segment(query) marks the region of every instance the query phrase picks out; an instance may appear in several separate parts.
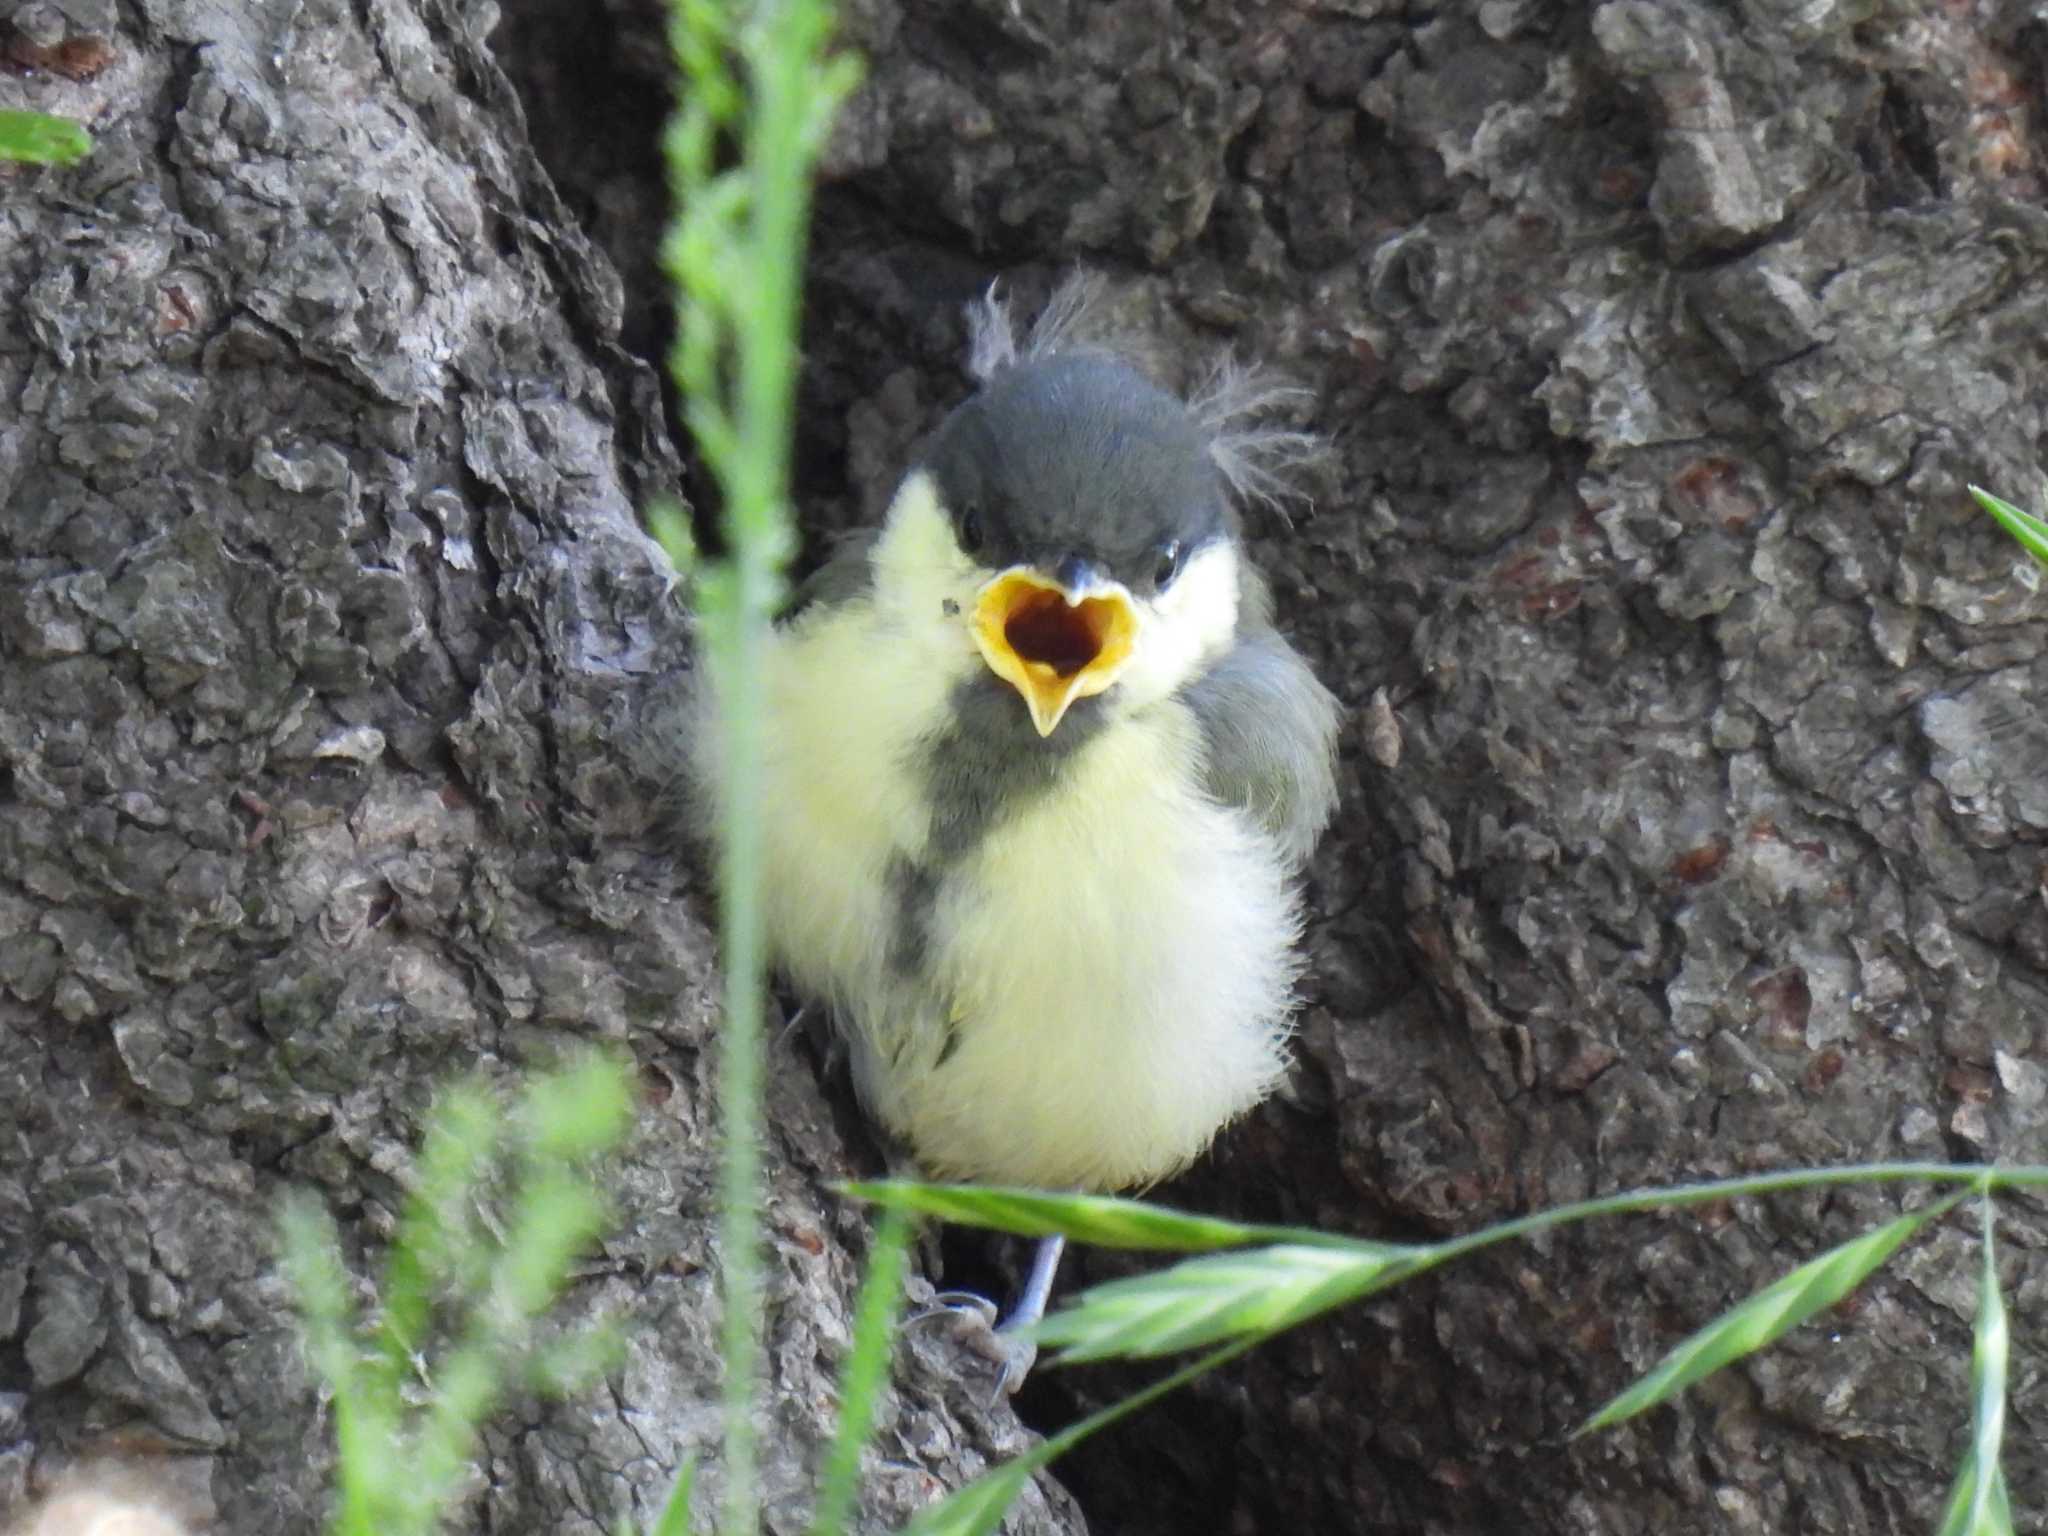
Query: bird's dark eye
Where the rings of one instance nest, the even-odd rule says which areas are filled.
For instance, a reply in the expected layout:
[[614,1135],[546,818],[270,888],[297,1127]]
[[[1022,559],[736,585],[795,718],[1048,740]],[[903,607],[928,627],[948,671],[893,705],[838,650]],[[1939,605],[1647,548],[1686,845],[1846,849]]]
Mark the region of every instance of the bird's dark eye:
[[957,521],[957,540],[962,552],[971,555],[978,553],[982,546],[984,536],[979,508],[972,502],[962,508]]
[[1156,554],[1156,564],[1153,578],[1156,589],[1163,590],[1170,586],[1179,574],[1182,566],[1184,549],[1180,540],[1168,540],[1158,547]]

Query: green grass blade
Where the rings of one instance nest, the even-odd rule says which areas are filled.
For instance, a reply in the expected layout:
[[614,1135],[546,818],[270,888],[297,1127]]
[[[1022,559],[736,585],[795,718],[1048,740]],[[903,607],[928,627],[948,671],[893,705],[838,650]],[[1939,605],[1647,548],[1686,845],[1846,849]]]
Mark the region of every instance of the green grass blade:
[[909,1216],[898,1209],[885,1211],[872,1244],[866,1275],[857,1300],[852,1348],[841,1376],[839,1417],[812,1527],[813,1536],[838,1536],[854,1503],[861,1451],[868,1441],[876,1407],[886,1383],[897,1314],[901,1303],[905,1258],[909,1237]]
[[335,1536],[374,1536],[378,1496],[373,1469],[389,1463],[389,1446],[381,1428],[389,1422],[381,1415],[365,1412],[367,1386],[355,1341],[357,1325],[336,1226],[326,1209],[304,1192],[292,1192],[284,1200],[277,1219],[284,1274],[299,1310],[307,1358],[329,1390],[336,1427],[338,1455],[336,1505],[332,1526]]
[[679,1469],[675,1481],[649,1536],[689,1536],[692,1498],[697,1467],[695,1455],[687,1455]]
[[1995,1204],[1988,1194],[1983,1197],[1982,1262],[1979,1309],[1974,1332],[1972,1372],[1973,1448],[1980,1467],[1972,1483],[1970,1523],[1965,1529],[1974,1533],[1991,1508],[1993,1488],[2000,1472],[2003,1427],[2005,1419],[2010,1336],[2008,1317],[1996,1273]]
[[1996,519],[2019,544],[2041,564],[2048,567],[2048,524],[2012,504],[1972,484],[1968,490],[1981,507]]
[[525,1372],[527,1389],[550,1398],[567,1398],[591,1386],[625,1363],[625,1337],[616,1318],[607,1317],[576,1328],[534,1348]]
[[904,1527],[903,1536],[983,1536],[995,1530],[1040,1466],[1035,1451],[990,1470],[915,1517]]
[[1797,1325],[1838,1302],[1864,1280],[1925,1223],[1948,1210],[1967,1195],[1966,1190],[1901,1217],[1802,1265],[1690,1336],[1631,1387],[1607,1403],[1576,1431],[1574,1437],[1617,1424],[1665,1401],[1725,1365],[1760,1350]]
[[847,69],[824,64],[834,20],[831,0],[670,0],[668,37],[679,86],[676,110],[662,139],[673,216],[659,252],[675,300],[669,371],[683,396],[682,413],[721,492],[728,559],[698,575],[699,658],[712,681],[723,727],[721,776],[731,788],[716,829],[726,1017],[720,1033],[719,1096],[722,1151],[719,1200],[724,1432],[723,1525],[736,1536],[751,1536],[759,1524],[756,1431],[764,1303],[760,1153],[766,948],[761,882],[766,818],[759,787],[767,747],[763,697],[769,627],[783,593],[783,569],[796,545],[789,501],[802,281],[814,158],[853,78]]
[[645,520],[648,531],[662,548],[680,580],[686,582],[692,577],[696,563],[695,538],[686,512],[680,503],[670,498],[658,501],[647,509]]
[[890,1180],[851,1182],[840,1186],[843,1193],[896,1210],[935,1217],[961,1225],[993,1229],[1031,1237],[1059,1235],[1101,1247],[1168,1252],[1209,1251],[1266,1242],[1286,1242],[1305,1246],[1358,1247],[1357,1240],[1305,1229],[1248,1225],[1120,1198],[1043,1192],[1027,1189]]
[[494,1350],[476,1343],[465,1343],[435,1363],[430,1380],[431,1395],[414,1418],[416,1428],[401,1444],[402,1472],[389,1491],[379,1536],[432,1532],[462,1479],[475,1442],[477,1425],[489,1414],[498,1385],[498,1359]]
[[1980,1506],[1972,1509],[1972,1490],[1979,1480],[1979,1460],[1973,1448],[1966,1452],[1944,1506],[1937,1536],[2014,1536],[2014,1527],[2008,1491],[2001,1468],[1994,1467],[1984,1483],[1986,1491]]
[[489,1292],[493,1328],[520,1326],[541,1312],[563,1291],[576,1261],[608,1223],[605,1200],[581,1173],[564,1170],[540,1171],[537,1166],[527,1171],[503,1245],[492,1268]]
[[484,1168],[499,1147],[504,1122],[495,1098],[481,1082],[471,1078],[448,1087],[430,1113],[414,1179],[388,1257],[380,1293],[382,1310],[377,1331],[378,1369],[385,1384],[393,1389],[411,1368],[412,1359],[425,1337],[434,1290],[448,1281],[474,1248],[468,1206]]
[[1263,1338],[1429,1268],[1435,1249],[1362,1244],[1357,1249],[1281,1246],[1188,1260],[1158,1273],[1118,1280],[1088,1290],[1032,1330],[1038,1342],[1060,1349],[1058,1363],[1075,1363],[1115,1357],[1151,1358],[1233,1340]]
[[2008,1486],[2001,1467],[1993,1476],[1989,1530],[1992,1536],[2014,1536],[2014,1523]]
[[69,119],[32,111],[9,109],[0,111],[0,161],[70,166],[91,153],[94,147],[92,136],[82,124]]
[[631,1083],[624,1063],[606,1053],[593,1051],[530,1083],[522,1099],[519,1120],[525,1132],[525,1151],[529,1157],[543,1163],[598,1155],[618,1145],[628,1130],[632,1114]]
[[1945,1507],[1939,1536],[2006,1536],[2011,1530],[2010,1510],[2004,1498],[2001,1459],[2009,1354],[2009,1324],[1996,1273],[1995,1204],[1987,1193],[1983,1198],[1982,1255],[1978,1312],[1975,1325],[1972,1366],[1972,1439]]
[[1220,1348],[1034,1446],[1023,1455],[988,1472],[914,1517],[904,1528],[902,1536],[983,1536],[994,1530],[1033,1474],[1090,1436],[1128,1416],[1249,1349],[1253,1341],[1243,1341]]
[[353,1338],[357,1322],[349,1295],[346,1270],[339,1249],[339,1235],[331,1216],[315,1199],[301,1191],[293,1191],[282,1202],[278,1222],[284,1274],[300,1312],[308,1358],[328,1386],[338,1394],[353,1388],[358,1363]]
[[[368,1333],[360,1326],[331,1216],[306,1196],[287,1201],[279,1222],[285,1269],[303,1313],[308,1357],[331,1392],[338,1456],[334,1536],[427,1536],[443,1518],[443,1506],[461,1481],[480,1425],[515,1381],[547,1394],[566,1392],[602,1373],[620,1355],[616,1325],[606,1320],[541,1339],[538,1320],[560,1295],[579,1256],[605,1218],[605,1201],[591,1186],[584,1166],[618,1140],[630,1115],[625,1079],[612,1062],[592,1061],[535,1081],[516,1116],[477,1078],[454,1084],[436,1098],[387,1260],[380,1316]],[[486,1186],[511,1213],[501,1236],[477,1216]]]

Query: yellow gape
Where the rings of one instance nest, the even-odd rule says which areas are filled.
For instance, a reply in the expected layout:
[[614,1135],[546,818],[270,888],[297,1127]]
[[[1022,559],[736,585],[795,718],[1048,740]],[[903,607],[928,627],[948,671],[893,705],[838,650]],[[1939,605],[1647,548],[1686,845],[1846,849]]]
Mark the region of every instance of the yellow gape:
[[982,590],[975,608],[974,636],[988,667],[1020,692],[1041,738],[1050,735],[1075,699],[1101,694],[1114,683],[1133,654],[1140,620],[1129,594],[1118,582],[1103,582],[1075,592],[1027,567],[1017,566],[998,574]]

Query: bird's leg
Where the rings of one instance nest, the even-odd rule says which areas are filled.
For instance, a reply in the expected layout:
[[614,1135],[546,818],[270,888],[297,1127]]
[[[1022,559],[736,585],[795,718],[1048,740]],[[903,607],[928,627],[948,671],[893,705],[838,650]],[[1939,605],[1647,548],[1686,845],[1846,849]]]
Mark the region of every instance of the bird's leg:
[[998,1323],[996,1306],[985,1297],[965,1292],[942,1292],[933,1298],[937,1305],[923,1317],[944,1313],[975,1318],[975,1325],[961,1334],[964,1343],[998,1367],[995,1396],[1016,1393],[1035,1362],[1037,1344],[1019,1335],[1043,1319],[1066,1239],[1055,1235],[1039,1240],[1028,1276],[1008,1317]]
[[788,1012],[782,1028],[775,1041],[775,1045],[778,1050],[785,1046],[805,1024],[808,1007],[808,1003],[799,1003],[796,1007]]
[[1036,1247],[1030,1272],[1010,1316],[1001,1326],[1001,1331],[1017,1331],[1033,1326],[1043,1318],[1057,1271],[1063,1254],[1065,1240],[1063,1236],[1054,1235],[1041,1239]]

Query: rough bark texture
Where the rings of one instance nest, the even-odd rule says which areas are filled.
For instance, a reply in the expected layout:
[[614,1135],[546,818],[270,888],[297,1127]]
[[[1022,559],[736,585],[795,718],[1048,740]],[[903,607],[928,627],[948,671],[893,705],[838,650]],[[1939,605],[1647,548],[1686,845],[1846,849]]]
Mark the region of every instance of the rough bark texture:
[[[2048,23],[2027,3],[1751,3],[1173,5],[1164,0],[867,0],[851,18],[873,78],[839,138],[813,266],[807,518],[820,536],[872,512],[912,437],[961,391],[954,306],[1001,272],[1030,285],[1076,261],[1124,275],[1186,364],[1226,343],[1302,376],[1340,463],[1311,513],[1257,528],[1292,627],[1351,706],[1345,815],[1313,871],[1316,962],[1296,1084],[1172,1194],[1187,1202],[1394,1235],[1442,1233],[1604,1189],[1862,1157],[2041,1159],[2045,1153],[2042,607],[2036,576],[1962,494],[1971,479],[2034,496],[2047,397],[2048,235],[2038,126]],[[1411,1287],[1280,1347],[1066,1465],[1099,1527],[1117,1530],[1926,1531],[1964,1430],[1972,1236],[1958,1217],[1833,1317],[1632,1429],[1566,1446],[1565,1432],[1688,1329],[1797,1261],[1897,1210],[1896,1194],[1837,1194],[1600,1225]],[[2023,1359],[2042,1343],[2039,1213],[2015,1203],[2002,1253]],[[2009,1469],[2023,1509],[2048,1507],[2037,1451],[2038,1375],[2020,1371]],[[1134,1378],[1101,1373],[1041,1382],[1027,1406],[1049,1419],[1108,1398]]]
[[[1344,817],[1312,872],[1314,969],[1296,1082],[1172,1194],[1183,1202],[1395,1236],[1440,1233],[1612,1187],[1859,1157],[2044,1159],[2044,605],[2031,572],[1961,494],[1968,479],[2034,496],[2048,393],[2048,229],[2038,128],[2048,24],[2023,0],[1234,5],[1125,0],[862,0],[848,18],[872,75],[834,147],[812,276],[804,512],[819,538],[871,512],[917,434],[960,392],[958,303],[1004,272],[1028,286],[1075,261],[1120,274],[1186,366],[1223,344],[1294,369],[1340,452],[1312,511],[1256,526],[1291,628],[1350,706]],[[565,1038],[628,1038],[649,1074],[646,1126],[624,1179],[634,1216],[578,1299],[633,1309],[635,1359],[614,1390],[565,1411],[525,1408],[494,1435],[470,1518],[514,1530],[602,1526],[711,1435],[707,940],[649,843],[648,809],[620,764],[638,682],[678,652],[631,506],[668,477],[646,379],[610,345],[621,313],[655,334],[645,286],[623,301],[540,177],[475,30],[440,4],[249,6],[0,3],[19,74],[0,91],[95,120],[105,147],[79,172],[14,178],[0,217],[0,1126],[0,1457],[0,1526],[32,1482],[90,1454],[139,1456],[231,1531],[307,1528],[326,1442],[264,1255],[266,1200],[284,1182],[319,1185],[374,1240],[430,1084],[460,1063],[528,1063]],[[1837,1314],[1629,1430],[1565,1445],[1586,1411],[1732,1298],[1896,1209],[1896,1195],[1836,1194],[1595,1226],[1379,1298],[1122,1429],[1069,1472],[1101,1530],[1925,1532],[1962,1437],[1973,1248],[1952,1221]],[[785,1526],[824,1421],[861,1226],[817,1189],[848,1162],[827,1100],[794,1057],[777,1078],[775,1479]],[[616,0],[566,49],[560,8],[526,0],[500,34],[553,167],[627,273],[643,273],[660,194],[599,115],[658,97],[651,11]],[[900,1364],[871,1511],[886,1520],[1020,1439],[921,1347]],[[2001,1252],[2018,1337],[2009,1472],[2023,1509],[2048,1509],[2040,1454],[2043,1224],[2014,1203]],[[1027,1405],[1048,1419],[1113,1394],[1123,1377],[1046,1377]]]
[[[651,374],[616,346],[622,289],[558,201],[483,35],[491,13],[427,0],[258,4],[0,4],[1,98],[89,120],[101,147],[75,172],[0,175],[0,1209],[0,1529],[88,1467],[219,1533],[310,1532],[322,1517],[330,1427],[299,1356],[268,1239],[277,1192],[309,1185],[333,1203],[360,1255],[375,1258],[433,1085],[470,1065],[505,1074],[588,1039],[629,1044],[646,1083],[639,1134],[618,1174],[627,1220],[578,1285],[570,1310],[624,1312],[631,1358],[615,1382],[567,1407],[521,1404],[492,1428],[463,1524],[502,1531],[605,1531],[652,1514],[685,1452],[705,1453],[715,1494],[718,1380],[711,1126],[712,947],[626,766],[641,685],[684,655],[664,564],[637,530],[635,508],[676,479]],[[771,1528],[799,1530],[826,1433],[865,1221],[821,1187],[852,1168],[815,1079],[784,1042],[776,1065],[770,1166],[773,1401],[763,1443]],[[887,1525],[1027,1441],[1008,1411],[988,1412],[929,1331],[902,1356],[866,1502]],[[1025,1526],[1050,1532],[1077,1523],[1052,1484],[1031,1492]]]

